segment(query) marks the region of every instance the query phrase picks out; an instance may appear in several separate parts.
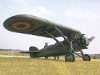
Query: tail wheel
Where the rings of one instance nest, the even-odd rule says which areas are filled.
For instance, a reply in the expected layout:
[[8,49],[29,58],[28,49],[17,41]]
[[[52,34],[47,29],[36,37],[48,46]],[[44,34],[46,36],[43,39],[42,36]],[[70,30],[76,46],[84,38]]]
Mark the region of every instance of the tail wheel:
[[86,53],[83,57],[83,60],[86,61],[91,61],[91,57],[87,54]]
[[66,53],[65,60],[67,62],[74,62],[75,61],[75,57],[73,53],[68,53],[67,55]]

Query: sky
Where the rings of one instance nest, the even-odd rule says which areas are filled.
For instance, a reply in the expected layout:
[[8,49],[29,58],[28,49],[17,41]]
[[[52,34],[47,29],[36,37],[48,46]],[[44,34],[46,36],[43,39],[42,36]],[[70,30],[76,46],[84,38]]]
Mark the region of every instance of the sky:
[[[84,36],[88,37],[95,36],[95,38],[91,43],[89,46],[89,49],[84,50],[84,53],[95,54],[100,54],[100,33],[100,0],[0,0],[0,48],[5,49],[19,49],[28,51],[28,48],[31,46],[35,46],[40,49],[43,48],[45,42],[48,42],[49,44],[50,45],[55,43],[56,42],[52,39],[47,38],[43,37],[40,37],[32,35],[17,33],[11,32],[7,30],[3,27],[3,22],[8,18],[15,15],[22,14],[27,14],[34,15],[38,17],[44,18],[48,20],[56,22],[64,25],[65,26],[69,26],[67,27],[73,28],[80,31],[82,33],[87,35]],[[60,41],[64,39],[61,38],[58,38]]]

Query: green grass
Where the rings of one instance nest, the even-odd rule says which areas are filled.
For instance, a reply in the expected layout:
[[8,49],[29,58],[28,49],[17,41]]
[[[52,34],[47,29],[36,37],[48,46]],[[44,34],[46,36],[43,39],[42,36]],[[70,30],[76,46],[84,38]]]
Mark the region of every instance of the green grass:
[[66,63],[62,57],[60,60],[53,60],[53,58],[48,59],[50,60],[46,60],[43,58],[35,59],[31,59],[28,57],[21,57],[23,56],[16,57],[18,56],[14,57],[1,57],[0,55],[0,75],[100,75],[100,60],[93,60],[90,62],[83,61],[80,59],[75,59],[77,60],[73,63],[68,62]]

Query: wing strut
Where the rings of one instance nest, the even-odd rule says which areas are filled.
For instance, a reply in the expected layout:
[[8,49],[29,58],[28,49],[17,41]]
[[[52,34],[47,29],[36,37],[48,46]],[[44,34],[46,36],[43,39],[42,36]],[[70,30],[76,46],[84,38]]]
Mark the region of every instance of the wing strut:
[[69,41],[68,38],[66,38],[64,34],[57,28],[59,27],[55,27],[56,30],[61,34],[64,39],[64,41],[65,39],[69,46],[69,50],[68,48],[69,52],[71,51],[72,52],[74,50],[72,46],[72,41]]
[[62,36],[69,44],[71,42],[67,39],[69,38],[66,38],[64,34],[57,28],[59,27],[55,27],[55,28]]
[[69,46],[69,48],[66,48],[65,45],[58,41],[52,34],[47,31],[44,31],[57,42],[61,45],[67,50],[70,50],[67,52],[72,52],[74,50],[72,46],[72,41],[69,41],[68,38],[66,38],[64,34],[57,28],[59,27],[55,27],[56,30],[61,34],[64,39],[68,44]]
[[56,39],[53,35],[46,31],[45,32],[57,42],[61,45],[66,49],[67,49],[61,42]]

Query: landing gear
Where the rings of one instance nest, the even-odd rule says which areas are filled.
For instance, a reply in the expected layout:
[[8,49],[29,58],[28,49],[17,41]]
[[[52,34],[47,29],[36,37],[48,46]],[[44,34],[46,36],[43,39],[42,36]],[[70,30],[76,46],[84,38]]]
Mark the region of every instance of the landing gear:
[[[71,46],[73,46],[72,41],[73,43],[73,39],[71,40],[70,40],[67,38],[66,37],[62,32],[63,31],[60,31],[58,27],[55,27],[55,29],[59,32],[66,42],[69,47],[69,49],[61,42],[58,41],[52,34],[47,31],[44,31],[57,42],[66,50],[70,50],[66,53],[65,60],[67,62],[74,62],[75,61],[75,57],[73,53],[75,53],[72,51],[74,51],[73,47]],[[54,58],[55,58],[55,57],[54,56]]]
[[86,61],[91,61],[91,57],[87,54],[86,53],[83,57],[83,60]]
[[82,51],[81,50],[82,57],[84,61],[91,61],[91,57],[87,54],[84,55]]
[[65,60],[67,62],[74,62],[75,61],[75,57],[73,53],[68,53],[67,55],[66,53]]

